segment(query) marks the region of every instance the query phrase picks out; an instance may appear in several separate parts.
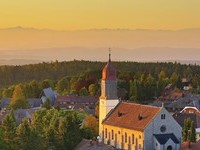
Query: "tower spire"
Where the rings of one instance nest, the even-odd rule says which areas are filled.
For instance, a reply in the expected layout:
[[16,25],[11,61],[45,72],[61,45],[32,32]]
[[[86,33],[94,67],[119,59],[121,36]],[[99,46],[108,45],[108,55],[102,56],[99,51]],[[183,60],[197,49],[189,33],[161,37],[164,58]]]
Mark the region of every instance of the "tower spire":
[[109,62],[111,62],[111,48],[109,48]]

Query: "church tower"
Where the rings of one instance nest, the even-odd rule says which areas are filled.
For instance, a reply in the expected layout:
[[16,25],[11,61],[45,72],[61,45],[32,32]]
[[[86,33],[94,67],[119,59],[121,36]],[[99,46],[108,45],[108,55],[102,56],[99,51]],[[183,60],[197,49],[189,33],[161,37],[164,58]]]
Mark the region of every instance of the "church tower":
[[101,95],[99,101],[99,132],[100,140],[104,139],[104,135],[103,131],[104,131],[102,124],[102,122],[105,118],[108,113],[119,103],[119,100],[117,96],[117,75],[116,71],[111,62],[111,55],[109,52],[109,60],[105,67],[104,67],[102,72],[101,89]]

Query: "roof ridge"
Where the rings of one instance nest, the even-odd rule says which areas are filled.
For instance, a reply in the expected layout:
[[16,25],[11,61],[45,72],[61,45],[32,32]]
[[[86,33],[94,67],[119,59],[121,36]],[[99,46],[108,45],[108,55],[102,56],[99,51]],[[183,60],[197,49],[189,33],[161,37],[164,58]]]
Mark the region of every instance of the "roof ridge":
[[122,103],[134,105],[138,105],[146,107],[158,108],[159,109],[163,107],[159,107],[150,105],[140,104],[132,102],[129,101],[129,102],[122,101]]

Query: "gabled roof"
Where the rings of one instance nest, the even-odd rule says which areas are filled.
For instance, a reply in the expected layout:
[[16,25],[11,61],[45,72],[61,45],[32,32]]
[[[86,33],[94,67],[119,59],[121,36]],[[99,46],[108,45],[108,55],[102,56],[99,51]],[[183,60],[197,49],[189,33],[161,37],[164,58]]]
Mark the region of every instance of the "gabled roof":
[[154,136],[158,142],[162,145],[166,144],[166,143],[170,138],[175,144],[179,144],[179,141],[173,133],[171,134],[154,134]]
[[162,108],[152,106],[144,105],[137,104],[128,102],[120,102],[111,113],[107,115],[107,116],[103,122],[103,124],[108,125],[120,127],[137,130],[142,131],[146,128],[146,127],[152,120],[161,109]]
[[198,94],[191,94],[189,95],[188,95],[179,99],[178,100],[173,102],[165,107],[168,108],[180,108],[182,109],[186,107],[187,106],[194,106],[198,108],[200,107],[199,105],[200,105],[199,101],[200,99],[200,95]]
[[42,98],[41,96],[42,102],[45,102],[47,98],[49,98],[52,106],[53,105],[54,105],[56,94],[52,89],[53,88],[45,88],[47,89],[43,89],[44,96],[43,94]]
[[46,97],[50,97],[55,96],[55,94],[52,89],[53,88],[45,88],[47,89],[43,89],[43,91]]

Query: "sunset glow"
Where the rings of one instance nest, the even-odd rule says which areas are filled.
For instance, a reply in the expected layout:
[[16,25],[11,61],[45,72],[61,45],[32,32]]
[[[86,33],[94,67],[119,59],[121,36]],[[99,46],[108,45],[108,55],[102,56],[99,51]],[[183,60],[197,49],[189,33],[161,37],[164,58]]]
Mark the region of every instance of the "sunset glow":
[[169,29],[173,30],[187,28],[195,28],[200,27],[200,19],[199,21],[200,12],[199,8],[200,4],[200,0],[170,0],[166,1],[160,0],[114,0],[72,0],[74,1],[66,0],[7,0],[1,2],[0,9],[0,15],[1,21],[0,28],[6,28],[10,27],[19,26],[41,28],[46,28],[60,30],[76,30],[100,28],[109,28],[113,29],[119,28],[138,29]]

